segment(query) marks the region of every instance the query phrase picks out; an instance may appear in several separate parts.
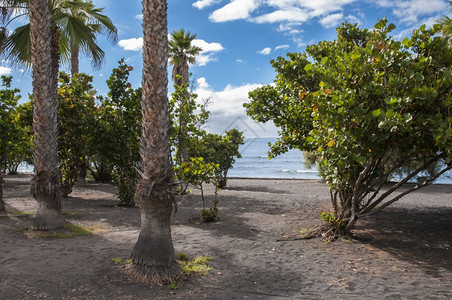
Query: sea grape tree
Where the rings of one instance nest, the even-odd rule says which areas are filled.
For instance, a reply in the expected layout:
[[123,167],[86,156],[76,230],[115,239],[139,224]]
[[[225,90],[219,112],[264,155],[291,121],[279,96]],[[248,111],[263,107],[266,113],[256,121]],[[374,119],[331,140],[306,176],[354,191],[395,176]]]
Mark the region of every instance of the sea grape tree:
[[[91,139],[93,138],[92,133],[94,125],[95,113],[95,91],[92,85],[92,76],[82,73],[78,73],[71,77],[66,72],[61,72],[59,77],[58,100],[58,158],[64,196],[70,194],[73,186],[81,173],[86,173],[86,169],[88,164],[88,146]],[[85,174],[82,175],[84,180]]]
[[15,95],[20,91],[17,89],[11,89],[12,76],[1,76],[2,84],[3,88],[0,92],[0,212],[5,211],[6,209],[6,205],[3,199],[3,179],[8,167],[8,155],[11,151],[14,144],[16,130],[13,121],[13,116],[17,103],[20,98],[20,95]]
[[[138,179],[136,170],[140,158],[139,149],[139,139],[141,124],[141,88],[134,89],[128,80],[129,74],[133,69],[122,59],[119,63],[118,67],[113,69],[112,74],[107,82],[110,91],[100,107],[101,112],[96,123],[101,127],[95,130],[95,138],[94,142],[106,142],[97,148],[99,154],[98,158],[107,156],[110,165],[113,167],[112,172],[113,181],[117,189],[117,195],[120,200],[119,206],[135,206],[135,190]],[[97,133],[103,135],[98,139]]]
[[[289,53],[286,58],[280,58],[271,62],[278,74],[274,83],[249,92],[250,103],[245,104],[248,114],[261,123],[272,120],[281,130],[278,141],[272,146],[271,155],[275,156],[292,148],[314,152],[321,162],[321,175],[330,186],[332,205],[332,212],[323,214],[322,218],[328,221],[325,229],[334,236],[348,233],[358,219],[373,214],[400,199],[405,195],[427,185],[452,168],[452,52],[447,38],[439,36],[440,26],[436,25],[430,30],[423,26],[413,32],[411,37],[399,41],[389,35],[396,27],[383,19],[378,22],[373,30],[361,29],[356,25],[345,23],[337,29],[337,40],[323,42],[307,47],[305,54]],[[394,171],[414,163],[418,166],[403,175],[398,182],[385,186],[388,178]],[[393,193],[410,180],[426,175],[424,181],[417,185],[411,185],[399,193]],[[427,168],[435,172],[423,173]],[[436,164],[440,168],[428,168]]]

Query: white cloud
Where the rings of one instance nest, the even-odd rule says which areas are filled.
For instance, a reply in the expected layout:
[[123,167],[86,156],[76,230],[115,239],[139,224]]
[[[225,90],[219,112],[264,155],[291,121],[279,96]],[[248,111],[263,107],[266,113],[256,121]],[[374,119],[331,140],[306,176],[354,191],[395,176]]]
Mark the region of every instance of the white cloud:
[[323,27],[328,28],[334,27],[338,25],[343,18],[345,16],[341,13],[337,13],[335,14],[331,14],[321,19],[320,20],[319,22]]
[[240,63],[244,63],[245,62],[241,59],[236,59],[236,62]]
[[257,17],[253,19],[253,21],[259,24],[265,23],[286,22],[304,22],[308,20],[309,20],[309,18],[308,14],[304,11],[300,9],[295,8],[292,10],[279,10],[263,15]]
[[200,54],[197,56],[196,57],[196,64],[199,66],[206,66],[209,62],[213,62],[218,60],[213,56],[213,53],[209,53],[207,54]]
[[7,75],[11,74],[12,69],[7,67],[0,66],[0,75]]
[[248,93],[253,90],[263,85],[260,84],[245,84],[241,86],[233,86],[229,84],[221,91],[213,91],[204,78],[198,79],[198,87],[196,91],[198,95],[199,99],[204,99],[211,98],[211,105],[209,106],[209,110],[219,116],[226,117],[231,117],[246,116],[246,112],[243,107],[243,103],[248,102]]
[[269,55],[271,53],[272,49],[269,47],[267,47],[257,52],[263,55]]
[[210,43],[209,43],[204,40],[198,39],[196,39],[192,41],[192,45],[199,47],[202,49],[202,53],[213,52],[218,52],[224,50],[224,47],[219,43],[214,42]]
[[280,45],[276,47],[275,46],[275,51],[282,49],[288,49],[290,46],[286,44],[284,45]]
[[197,79],[197,88],[200,89],[206,90],[209,89],[209,85],[206,80],[205,77],[200,77],[202,78]]
[[[337,24],[339,17],[343,18],[342,12],[346,6],[359,0],[318,0],[314,1],[310,0],[231,0],[226,4],[216,10],[208,18],[214,22],[224,22],[238,20],[245,20],[259,24],[268,23],[279,23],[279,31],[283,31],[292,35],[296,35],[302,32],[300,26],[304,23],[316,19],[321,19],[325,26],[335,26],[332,24]],[[437,2],[442,0],[433,0]]]
[[441,0],[409,0],[399,1],[377,0],[376,3],[382,7],[388,7],[393,9],[394,15],[400,17],[401,21],[410,24],[414,24],[419,22],[419,18],[426,15],[437,14],[441,15],[448,11],[448,5],[445,1]]
[[143,15],[141,14],[139,14],[134,17],[139,20],[143,20]]
[[217,0],[198,0],[191,5],[194,7],[195,7],[199,9],[204,9],[204,8],[212,5],[217,3],[221,1]]
[[250,15],[250,13],[259,7],[261,0],[232,0],[230,3],[215,11],[209,16],[209,19],[214,22],[224,22],[243,19],[247,19]]
[[220,134],[229,129],[236,128],[244,132],[245,137],[260,137],[269,136],[273,137],[277,136],[277,129],[271,124],[262,125],[255,122],[246,115],[246,111],[242,104],[249,102],[248,93],[262,86],[261,84],[255,84],[249,83],[239,86],[227,85],[222,91],[214,91],[208,84],[203,77],[198,80],[198,87],[196,91],[198,95],[198,99],[206,99],[210,98],[210,104],[207,109],[212,113],[208,124],[210,131]]
[[192,45],[200,47],[203,51],[196,57],[196,61],[198,66],[204,66],[208,64],[209,62],[216,61],[216,59],[214,55],[215,53],[224,50],[224,47],[219,43],[214,42],[210,43],[200,39],[197,39],[193,40]]
[[135,38],[120,40],[117,44],[125,50],[134,51],[139,51],[142,49],[143,45],[143,38],[141,37],[139,38]]

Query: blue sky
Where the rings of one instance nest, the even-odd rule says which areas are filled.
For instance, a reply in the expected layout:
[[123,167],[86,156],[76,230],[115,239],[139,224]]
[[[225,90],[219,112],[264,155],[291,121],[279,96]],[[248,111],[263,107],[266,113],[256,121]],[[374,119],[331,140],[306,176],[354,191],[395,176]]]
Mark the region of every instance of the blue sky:
[[[182,28],[198,35],[195,43],[204,49],[191,69],[200,99],[210,98],[211,120],[206,128],[212,132],[220,133],[234,126],[243,131],[247,137],[271,137],[277,135],[277,129],[270,124],[265,126],[255,123],[247,117],[242,105],[247,99],[248,92],[262,85],[271,83],[275,79],[275,74],[270,64],[270,60],[290,52],[302,52],[307,45],[321,41],[334,39],[336,27],[345,21],[357,23],[362,27],[373,27],[378,18],[386,17],[398,27],[394,33],[397,38],[407,37],[413,29],[423,24],[431,25],[441,16],[450,12],[447,0],[290,0],[168,0],[168,32]],[[124,58],[128,64],[135,67],[129,79],[134,87],[139,87],[141,83],[141,47],[142,43],[141,12],[141,1],[93,0],[96,6],[105,8],[104,13],[110,17],[118,29],[118,43],[113,45],[99,35],[99,43],[106,53],[104,65],[100,70],[93,70],[88,59],[82,57],[80,71],[94,75],[94,85],[99,94],[106,95],[108,91],[105,82],[120,59]],[[27,93],[31,93],[31,79],[30,72],[19,68],[11,68],[7,61],[2,61],[0,65],[0,74],[9,74],[14,76],[14,86],[22,90],[23,97],[28,99]],[[62,66],[62,70],[69,71],[68,66]]]

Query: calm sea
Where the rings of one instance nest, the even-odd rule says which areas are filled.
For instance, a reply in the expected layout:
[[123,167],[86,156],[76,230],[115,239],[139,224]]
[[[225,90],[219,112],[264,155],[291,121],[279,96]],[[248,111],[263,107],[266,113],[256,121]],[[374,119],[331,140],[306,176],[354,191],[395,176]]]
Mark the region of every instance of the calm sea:
[[[313,168],[309,169],[305,167],[302,152],[298,150],[292,150],[269,161],[267,153],[269,150],[268,142],[273,144],[277,138],[257,138],[255,139],[245,139],[245,144],[241,146],[240,150],[242,155],[242,159],[237,159],[233,167],[229,172],[229,177],[275,178],[300,179],[318,179],[322,178],[318,174],[317,168]],[[452,184],[452,169],[437,179],[434,183],[441,184]]]
[[245,144],[240,147],[240,152],[243,158],[237,159],[233,167],[228,174],[231,177],[275,178],[308,179],[321,179],[315,167],[310,169],[305,167],[302,152],[298,150],[291,150],[284,154],[270,160],[268,157],[269,146],[268,145],[269,142],[273,143],[277,140],[274,138],[250,138],[245,140]]
[[[274,143],[277,138],[249,138],[245,140],[245,144],[240,147],[242,158],[237,159],[232,169],[229,170],[228,176],[232,177],[271,178],[300,179],[321,179],[315,167],[310,169],[305,167],[302,153],[298,150],[292,150],[271,160],[268,158],[269,142]],[[435,183],[452,184],[452,171],[449,171],[435,181]],[[33,167],[22,163],[17,170],[20,172],[33,173]]]

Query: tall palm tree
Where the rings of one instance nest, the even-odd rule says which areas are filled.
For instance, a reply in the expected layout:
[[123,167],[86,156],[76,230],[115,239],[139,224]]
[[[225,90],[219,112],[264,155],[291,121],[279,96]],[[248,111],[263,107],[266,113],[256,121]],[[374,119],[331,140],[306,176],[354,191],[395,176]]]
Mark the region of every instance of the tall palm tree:
[[35,174],[32,180],[32,185],[31,190],[38,203],[38,207],[34,223],[34,230],[44,230],[61,228],[65,222],[61,214],[61,209],[62,191],[60,183],[57,154],[57,102],[56,93],[52,92],[52,80],[49,75],[51,72],[51,43],[50,14],[48,0],[29,0],[29,7],[30,28],[31,40],[31,56],[33,83],[33,105],[34,159]]
[[[112,43],[117,42],[117,30],[112,21],[112,20],[102,13],[104,9],[95,7],[92,1],[76,0],[71,2],[70,9],[71,14],[83,20],[87,26],[91,28],[94,33],[104,33]],[[81,49],[88,57],[92,58],[93,65],[95,68],[100,67],[104,57],[104,52],[100,49],[96,43],[88,43],[81,37],[77,35],[78,31],[70,32],[70,42],[71,74],[73,75],[79,72],[79,53]],[[87,40],[90,42],[95,42],[95,40]]]
[[[196,61],[196,55],[200,53],[203,50],[199,47],[192,45],[193,40],[196,38],[196,35],[182,29],[171,32],[169,43],[169,52],[170,62],[173,66],[172,74],[172,78],[175,84],[181,87],[183,86],[188,87],[189,79],[189,64],[194,64]],[[178,138],[178,146],[176,156],[177,162],[180,163],[189,161],[186,131],[186,122],[185,117],[182,112],[180,115]],[[183,99],[188,99],[189,95],[188,92],[185,97],[182,98],[179,109],[183,112],[187,102]]]
[[162,283],[172,279],[178,272],[178,264],[176,263],[171,234],[170,219],[174,203],[174,196],[171,190],[172,178],[172,165],[170,157],[170,147],[168,135],[169,124],[167,87],[168,83],[167,74],[168,48],[167,25],[167,0],[142,0],[143,12],[143,34],[144,38],[143,53],[142,96],[141,104],[142,110],[142,126],[140,142],[140,150],[141,160],[139,166],[139,173],[141,177],[137,189],[137,195],[141,212],[141,229],[136,243],[131,254],[134,270],[145,277],[148,282]]
[[[111,41],[116,41],[117,35],[117,31],[112,22],[109,18],[101,13],[104,9],[94,7],[91,1],[77,0],[73,1],[61,0],[48,0],[51,16],[51,35],[53,47],[52,48],[52,62],[55,67],[58,67],[61,59],[63,63],[70,63],[73,56],[74,62],[73,70],[78,71],[78,50],[77,54],[71,48],[76,48],[80,50],[90,57],[94,68],[100,67],[105,55],[104,51],[98,46],[96,38],[96,33],[105,33],[109,37]],[[22,63],[29,66],[31,61],[30,46],[29,23],[18,28],[6,39],[5,50],[6,56],[15,63]],[[7,0],[10,1],[23,1],[27,10],[28,0]],[[58,68],[57,68],[56,79],[58,75]],[[72,50],[75,55],[71,55]]]
[[[189,30],[187,33],[184,29],[180,29],[172,32],[170,36],[169,46],[169,50],[170,64],[173,65],[172,76],[173,80],[176,85],[180,85],[185,82],[185,83],[189,83],[189,64],[194,64],[196,61],[196,57],[202,50],[202,48],[192,45],[193,40],[196,38],[196,34],[191,34]],[[178,75],[182,78],[178,78],[177,74]]]

